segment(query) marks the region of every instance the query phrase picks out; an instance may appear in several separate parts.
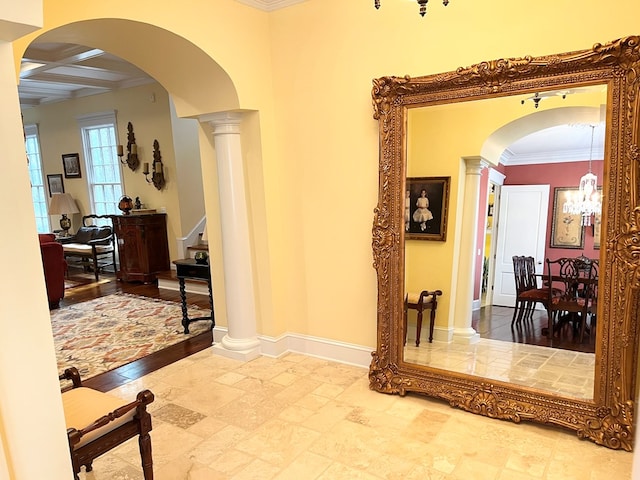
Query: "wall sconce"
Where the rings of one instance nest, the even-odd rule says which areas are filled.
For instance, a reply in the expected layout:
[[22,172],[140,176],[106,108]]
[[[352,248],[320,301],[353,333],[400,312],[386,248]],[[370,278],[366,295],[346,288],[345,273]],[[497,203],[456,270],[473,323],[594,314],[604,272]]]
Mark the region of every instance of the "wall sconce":
[[151,180],[148,178],[149,172],[150,174],[148,161],[144,163],[143,171],[145,178],[148,183],[153,183],[157,190],[161,190],[165,184],[165,181],[163,169],[163,165],[159,148],[159,144],[157,140],[154,140],[153,147],[153,170]]
[[134,171],[139,167],[139,161],[137,153],[137,146],[135,142],[135,138],[131,122],[129,122],[127,128],[128,131],[127,136],[128,140],[127,147],[127,154],[126,159],[123,160],[124,153],[122,144],[117,146],[117,154],[122,164],[128,165],[131,170]]

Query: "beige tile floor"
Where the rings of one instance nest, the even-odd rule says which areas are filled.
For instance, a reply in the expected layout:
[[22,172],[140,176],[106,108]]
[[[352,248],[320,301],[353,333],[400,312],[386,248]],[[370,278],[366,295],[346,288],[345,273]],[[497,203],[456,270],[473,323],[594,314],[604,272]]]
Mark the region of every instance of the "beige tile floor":
[[[262,357],[247,363],[222,358],[206,350],[116,389],[112,393],[128,399],[144,388],[152,389],[157,399],[151,406],[154,426],[152,433],[155,480],[162,480],[263,480],[324,480],[413,479],[516,480],[533,479],[568,480],[627,479],[631,477],[632,453],[607,449],[579,439],[573,432],[530,424],[517,424],[489,419],[451,408],[446,403],[419,396],[390,396],[368,390],[367,370],[297,354],[290,354],[280,359]],[[105,480],[137,480],[142,478],[136,441],[132,440],[95,461],[93,472],[80,474],[82,479]]]
[[593,399],[595,371],[595,354],[571,351],[539,346],[481,338],[478,343],[471,345],[423,341],[418,348],[412,343],[416,340],[409,339],[405,348],[405,361],[472,375],[478,375],[484,377],[536,388],[579,399]]

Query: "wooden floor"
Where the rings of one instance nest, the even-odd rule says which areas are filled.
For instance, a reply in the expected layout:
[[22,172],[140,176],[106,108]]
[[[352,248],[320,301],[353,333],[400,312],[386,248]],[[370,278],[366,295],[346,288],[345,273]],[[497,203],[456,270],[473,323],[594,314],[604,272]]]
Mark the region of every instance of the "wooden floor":
[[[128,364],[84,381],[87,386],[102,391],[107,391],[211,346],[213,340],[211,330],[207,332]],[[473,312],[472,327],[484,338],[513,342],[545,346],[552,346],[547,336],[542,333],[547,324],[546,312],[536,312],[531,320],[527,320],[512,328],[511,324],[513,308],[489,306]],[[105,273],[100,276],[101,280],[110,280],[105,283],[96,283],[91,280],[91,276],[80,271],[71,269],[69,279],[86,283],[83,288],[68,290],[65,297],[61,302],[61,307],[115,293],[121,292],[178,302],[180,301],[179,291],[160,290],[155,284],[128,283],[117,281],[113,273]],[[583,343],[576,342],[570,332],[564,332],[553,339],[553,347],[584,352],[595,352],[594,343],[589,336]],[[208,309],[209,301],[207,296],[189,293],[187,299],[189,303]]]
[[524,320],[511,326],[514,309],[509,307],[487,306],[473,312],[472,327],[484,338],[557,348],[588,353],[595,353],[594,335],[586,335],[582,342],[578,341],[576,332],[569,323],[555,333],[552,340],[546,335],[548,324],[548,317],[545,310],[537,310],[533,313],[532,318]]
[[[105,392],[142,376],[211,346],[213,341],[212,332],[208,331],[177,344],[133,362],[83,381],[83,385]],[[62,307],[119,292],[178,302],[180,302],[180,296],[178,291],[161,290],[154,284],[129,283],[117,281],[113,273],[104,273],[100,275],[100,280],[110,280],[105,283],[96,283],[91,281],[92,277],[78,270],[70,269],[68,280],[86,283],[80,288],[76,288],[66,291],[65,298],[59,303]],[[209,310],[209,296],[189,293],[187,297],[188,303]]]

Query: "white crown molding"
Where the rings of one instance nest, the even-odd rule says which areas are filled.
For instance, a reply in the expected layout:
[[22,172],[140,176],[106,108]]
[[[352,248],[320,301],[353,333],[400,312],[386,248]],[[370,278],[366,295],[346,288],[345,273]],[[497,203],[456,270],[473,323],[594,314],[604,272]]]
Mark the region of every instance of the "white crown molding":
[[301,3],[308,0],[235,0],[238,2],[261,10],[269,12],[284,8],[296,4]]
[[[577,149],[554,152],[546,152],[523,154],[515,154],[507,148],[500,157],[500,163],[507,166],[552,163],[563,163],[583,161],[589,161],[590,149]],[[594,161],[602,160],[604,157],[604,151],[594,151]]]

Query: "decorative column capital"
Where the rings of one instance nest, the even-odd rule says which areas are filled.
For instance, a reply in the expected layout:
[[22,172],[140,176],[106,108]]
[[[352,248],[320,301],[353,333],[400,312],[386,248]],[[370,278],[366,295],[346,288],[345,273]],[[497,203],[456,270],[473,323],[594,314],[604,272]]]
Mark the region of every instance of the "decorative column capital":
[[489,166],[490,164],[488,161],[479,156],[474,156],[470,157],[464,157],[466,168],[466,175],[480,175],[483,169]]
[[219,112],[200,116],[198,121],[205,123],[210,123],[214,128],[213,134],[240,134],[240,127],[244,114],[240,112]]

